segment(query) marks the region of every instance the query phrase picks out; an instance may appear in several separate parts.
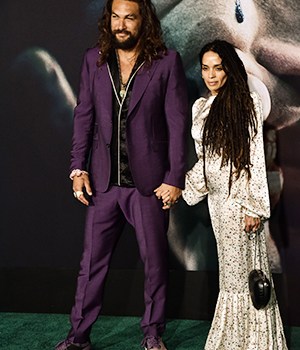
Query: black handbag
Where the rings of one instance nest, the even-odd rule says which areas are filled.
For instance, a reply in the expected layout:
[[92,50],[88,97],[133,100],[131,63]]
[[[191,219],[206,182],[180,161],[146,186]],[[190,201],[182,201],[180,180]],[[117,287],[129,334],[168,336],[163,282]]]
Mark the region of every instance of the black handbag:
[[[270,281],[262,270],[261,267],[260,241],[260,232],[257,232],[254,236],[249,234],[249,239],[255,239],[255,246],[254,269],[249,273],[248,282],[251,299],[254,307],[259,310],[267,306],[269,302],[271,295],[271,285]],[[255,269],[256,265],[257,251],[258,250],[260,269]]]

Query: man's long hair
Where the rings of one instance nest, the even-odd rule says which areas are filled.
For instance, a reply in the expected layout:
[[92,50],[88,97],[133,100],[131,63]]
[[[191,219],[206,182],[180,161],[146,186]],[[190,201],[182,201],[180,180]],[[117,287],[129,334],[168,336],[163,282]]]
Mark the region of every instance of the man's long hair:
[[227,80],[221,88],[213,102],[204,126],[203,133],[204,165],[205,172],[205,158],[214,155],[222,156],[222,166],[230,164],[229,193],[231,189],[233,178],[238,179],[244,170],[250,180],[251,174],[250,144],[254,135],[257,133],[257,121],[253,102],[247,82],[247,74],[242,61],[237,54],[233,46],[225,41],[220,40],[216,40],[205,45],[200,52],[199,56],[201,67],[203,55],[208,51],[212,51],[218,54],[222,61],[222,66],[227,76]]
[[[138,49],[141,59],[150,64],[152,60],[157,59],[168,51],[162,38],[162,32],[160,22],[156,14],[156,11],[154,6],[150,0],[125,0],[136,2],[139,6],[141,17],[142,17],[141,34],[137,49]],[[98,61],[98,66],[102,65],[107,59],[109,54],[114,48],[111,27],[112,4],[114,0],[107,0],[106,4],[103,10],[103,14],[98,23],[99,35],[98,44],[101,54]]]

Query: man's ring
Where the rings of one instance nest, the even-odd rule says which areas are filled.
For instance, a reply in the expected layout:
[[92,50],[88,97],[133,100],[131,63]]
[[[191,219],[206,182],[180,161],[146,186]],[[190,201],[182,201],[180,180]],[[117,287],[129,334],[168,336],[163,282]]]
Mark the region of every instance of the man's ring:
[[171,206],[173,204],[171,202],[167,202],[166,204],[167,206]]
[[81,191],[74,191],[73,196],[74,194],[74,197],[78,199],[82,194],[83,196],[83,192]]

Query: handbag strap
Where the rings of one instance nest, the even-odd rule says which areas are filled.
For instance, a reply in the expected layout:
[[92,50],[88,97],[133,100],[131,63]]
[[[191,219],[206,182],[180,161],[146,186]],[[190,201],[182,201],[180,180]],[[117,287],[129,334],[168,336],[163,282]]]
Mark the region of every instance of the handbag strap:
[[[259,264],[259,269],[263,268],[262,267],[261,252],[260,246],[261,244],[261,234],[263,226],[262,226],[255,232],[248,233],[248,236],[249,240],[253,240],[255,245],[254,250],[254,265],[253,267],[255,270],[257,261],[257,256],[258,254]],[[260,224],[263,225],[263,223]]]
[[254,264],[254,268],[256,268],[257,259],[257,255],[258,255],[259,263],[259,269],[262,269],[261,252],[261,231],[257,231],[255,235],[255,247]]

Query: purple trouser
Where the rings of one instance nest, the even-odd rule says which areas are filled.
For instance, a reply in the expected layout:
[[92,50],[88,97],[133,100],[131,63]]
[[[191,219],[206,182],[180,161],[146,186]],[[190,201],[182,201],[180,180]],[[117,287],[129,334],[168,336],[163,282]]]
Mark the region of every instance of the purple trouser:
[[144,271],[145,275],[144,290],[145,311],[141,323],[144,335],[160,336],[165,328],[165,308],[168,271],[168,244],[167,239],[168,213],[162,209],[162,202],[154,196],[143,196],[134,188],[128,188],[115,186],[105,193],[98,193],[93,198],[93,203],[87,208],[84,248],[77,283],[75,301],[70,318],[72,327],[67,338],[76,343],[85,343],[88,339],[93,325],[100,313],[102,306],[104,284],[114,248],[127,220],[135,229],[141,257],[144,264]]

